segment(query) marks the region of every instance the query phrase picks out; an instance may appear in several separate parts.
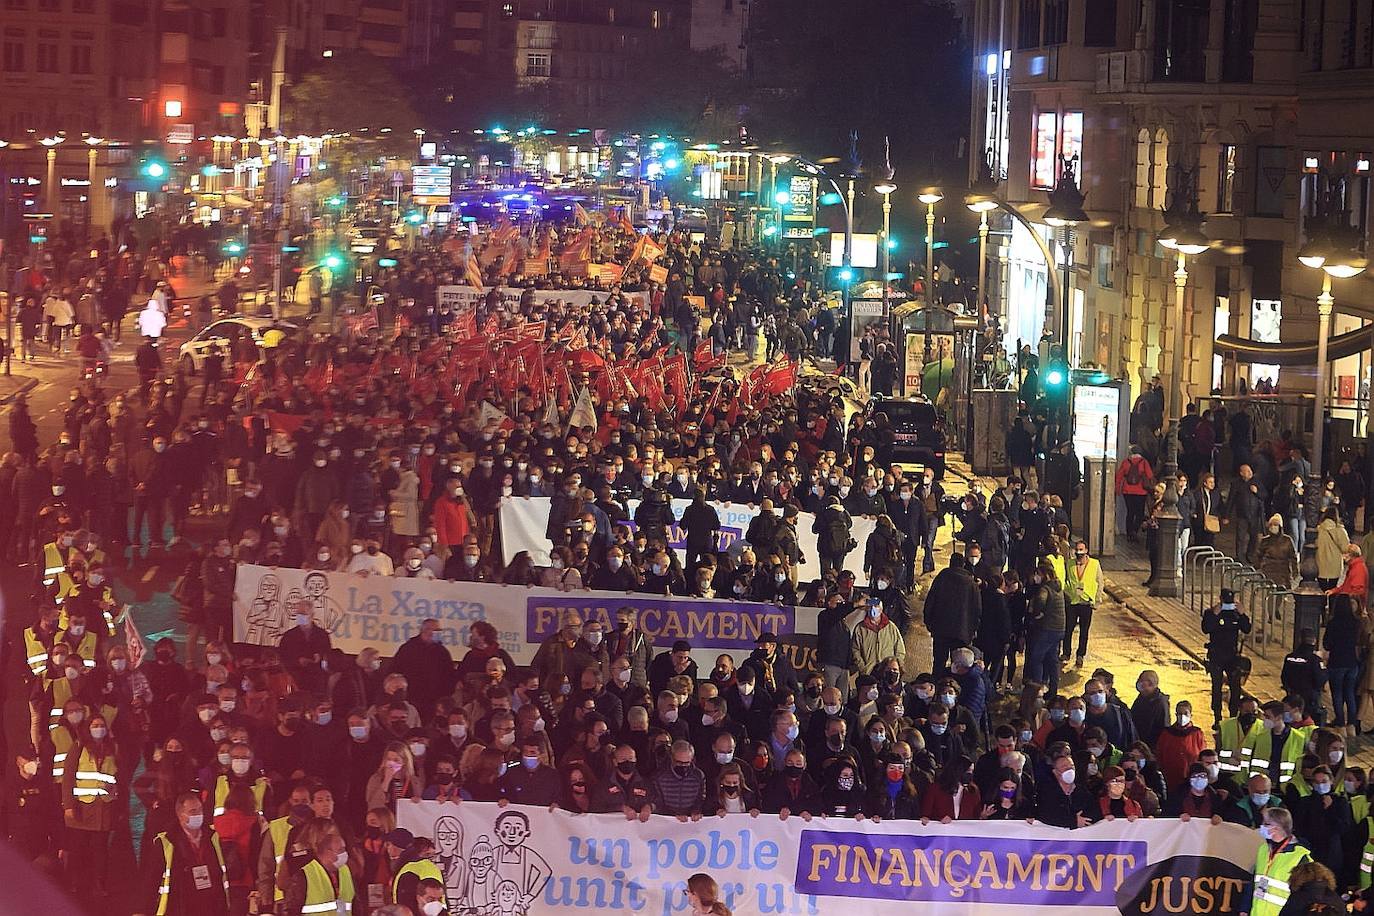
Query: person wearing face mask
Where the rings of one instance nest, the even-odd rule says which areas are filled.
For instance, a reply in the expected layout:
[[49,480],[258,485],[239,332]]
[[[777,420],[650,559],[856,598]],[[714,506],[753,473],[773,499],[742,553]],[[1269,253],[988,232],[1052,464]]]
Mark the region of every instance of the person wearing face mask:
[[934,784],[927,788],[921,799],[921,817],[923,825],[935,820],[945,825],[955,820],[971,820],[980,818],[983,810],[983,803],[980,791],[972,776],[973,762],[967,756],[959,755],[949,759],[941,769]]
[[61,808],[58,799],[60,786],[50,778],[40,754],[31,747],[20,748],[15,758],[16,772],[10,792],[11,803],[8,807],[10,840],[29,862],[41,856],[51,855],[55,858],[62,846],[63,838]]
[[906,658],[906,648],[902,634],[897,625],[886,616],[881,601],[870,597],[867,602],[863,619],[852,631],[849,665],[849,672],[855,676],[876,670],[886,659],[893,658],[900,660]]
[[1263,822],[1264,813],[1271,808],[1283,808],[1283,800],[1271,792],[1271,787],[1268,777],[1262,774],[1256,774],[1247,781],[1245,792],[1239,794],[1226,809],[1223,816],[1226,821],[1254,829],[1258,829]]
[[203,913],[209,916],[229,916],[229,879],[220,837],[210,825],[200,798],[191,792],[177,797],[175,805],[176,826],[157,834],[152,842],[152,852],[143,858],[142,896],[136,910],[142,913],[176,914],[180,916]]
[[280,911],[289,914],[307,914],[334,911],[345,914],[351,909],[356,895],[345,840],[335,831],[320,833],[312,850],[313,856],[297,871],[293,872],[284,892]]
[[1180,701],[1175,705],[1175,721],[1161,732],[1154,746],[1158,765],[1167,785],[1171,790],[1183,782],[1190,767],[1208,744],[1208,739],[1203,730],[1193,723],[1192,706],[1188,701]]
[[1294,833],[1302,837],[1313,858],[1334,871],[1344,871],[1342,839],[1354,830],[1355,824],[1348,798],[1339,789],[1332,767],[1323,764],[1314,768],[1308,781],[1312,790],[1310,794],[1292,799],[1288,810],[1292,813]]
[[314,619],[313,613],[304,602],[296,606],[294,625],[282,635],[278,648],[283,667],[293,678],[300,688],[319,694],[325,692],[328,675],[325,664],[332,653],[332,642],[329,632]]
[[[80,862],[80,884],[75,888],[82,897],[104,897],[109,861],[110,838],[116,823],[116,802],[119,794],[116,746],[105,715],[95,714],[85,721],[80,742],[68,752],[61,784],[61,802],[67,834],[64,848],[74,862]],[[78,872],[72,871],[69,876],[75,878]]]
[[669,751],[669,765],[656,770],[650,780],[652,812],[656,814],[674,816],[681,822],[700,820],[705,802],[706,790],[705,775],[694,764],[694,752],[690,742],[680,739],[673,742]]
[[[1211,702],[1214,721],[1222,722],[1222,690],[1224,683],[1229,692],[1228,709],[1234,718],[1243,702],[1242,673],[1246,669],[1247,661],[1243,656],[1241,638],[1251,630],[1251,620],[1236,604],[1234,591],[1222,588],[1218,603],[1204,612],[1201,624],[1202,632],[1210,638],[1206,645],[1207,657],[1207,668],[1211,678]],[[1226,747],[1238,750],[1242,746],[1238,743],[1228,743]],[[1244,731],[1251,730],[1248,723]]]
[[210,812],[212,817],[218,817],[224,812],[227,797],[233,788],[243,786],[251,792],[255,809],[260,816],[268,810],[267,799],[270,786],[267,779],[254,767],[253,754],[248,745],[234,745],[230,751],[229,772],[220,774],[215,780],[212,793],[209,797],[214,800]]
[[557,770],[544,762],[545,744],[534,735],[520,743],[520,762],[518,766],[512,766],[498,782],[502,799],[511,803],[533,805],[543,807],[556,803],[561,791],[560,778]]
[[1049,778],[1037,787],[1036,796],[1035,819],[1049,825],[1071,829],[1087,826],[1101,818],[1101,809],[1097,798],[1081,783],[1072,754],[1064,753],[1052,760]]
[[841,756],[833,759],[823,773],[821,779],[821,809],[819,813],[827,817],[850,818],[861,820],[865,819],[868,792],[860,772],[860,767],[852,758]]
[[1266,774],[1277,791],[1283,792],[1297,773],[1299,763],[1306,751],[1307,731],[1290,725],[1285,719],[1284,704],[1279,701],[1271,701],[1262,705],[1263,729],[1249,738],[1241,751],[1241,758],[1248,770],[1247,775],[1258,773]]
[[164,545],[164,535],[167,518],[168,502],[176,476],[171,472],[167,438],[161,435],[153,437],[150,443],[137,451],[129,461],[129,469],[134,491],[134,515],[133,542],[135,546],[141,545],[143,525],[147,521],[149,549],[161,549]]
[[421,623],[418,632],[399,647],[393,660],[392,670],[406,677],[408,689],[408,699],[416,708],[422,719],[427,720],[432,716],[435,702],[441,697],[451,693],[455,684],[455,673],[453,659],[443,641],[443,634],[440,620],[426,617]]
[[932,637],[933,666],[942,670],[948,663],[949,655],[957,647],[971,645],[976,634],[981,610],[981,600],[977,584],[968,570],[964,556],[957,553],[951,556],[949,566],[938,574],[932,582],[925,598],[923,614],[924,621]]
[[[316,537],[321,524],[325,521],[327,512],[333,511],[336,517],[330,529],[337,532],[339,520],[345,522],[343,528],[347,530],[346,517],[338,517],[347,506],[339,500],[342,495],[342,483],[338,471],[330,465],[327,453],[323,450],[316,450],[309,465],[298,475],[292,499],[293,523],[297,531],[308,537]],[[342,544],[336,546],[339,556],[343,555],[348,534],[342,536]]]
[[1249,916],[1279,916],[1291,897],[1291,883],[1294,870],[1301,865],[1312,861],[1311,853],[1294,835],[1293,817],[1287,810],[1279,808],[1265,810],[1258,833],[1262,843],[1257,851],[1254,872],[1254,891]]
[[808,822],[814,813],[820,813],[823,807],[820,788],[808,772],[806,756],[799,749],[787,753],[782,770],[763,784],[762,809],[765,813],[776,814],[785,819],[794,814],[799,815]]
[[1177,817],[1185,821],[1195,817],[1208,819],[1219,824],[1226,803],[1211,784],[1206,766],[1198,761],[1188,766],[1185,782],[1171,790],[1165,805],[1164,816]]

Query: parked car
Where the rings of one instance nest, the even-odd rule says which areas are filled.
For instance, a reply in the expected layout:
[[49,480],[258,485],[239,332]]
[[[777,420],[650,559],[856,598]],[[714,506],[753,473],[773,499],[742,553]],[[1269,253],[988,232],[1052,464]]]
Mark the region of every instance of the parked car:
[[217,344],[226,359],[240,348],[244,334],[249,337],[259,352],[267,345],[269,332],[278,332],[286,338],[298,336],[301,330],[294,323],[268,318],[244,317],[230,317],[213,322],[181,345],[178,354],[179,363],[191,374],[199,372],[211,347]]
[[926,468],[932,469],[937,479],[943,478],[945,470],[946,440],[943,421],[929,400],[921,396],[906,397],[878,397],[871,400],[866,408],[869,418],[881,413],[887,417],[894,436],[892,463],[909,472],[923,473]]

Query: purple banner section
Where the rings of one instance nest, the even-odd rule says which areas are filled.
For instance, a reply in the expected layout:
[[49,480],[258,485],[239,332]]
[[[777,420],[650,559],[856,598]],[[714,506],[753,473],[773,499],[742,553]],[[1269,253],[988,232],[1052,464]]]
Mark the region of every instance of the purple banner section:
[[799,894],[925,902],[1053,906],[1115,906],[1116,891],[1131,873],[1147,865],[1147,843],[1134,841],[1065,839],[1048,842],[971,836],[874,834],[807,830],[801,836],[795,887]]
[[795,628],[794,608],[769,604],[723,600],[671,599],[648,595],[618,595],[602,592],[580,593],[570,592],[554,596],[527,598],[527,642],[538,643],[557,632],[566,616],[574,612],[584,621],[600,619],[609,631],[614,630],[616,613],[622,609],[631,609],[636,615],[639,627],[662,648],[677,640],[687,640],[694,648],[753,649],[760,632],[770,632],[780,636],[792,633]]

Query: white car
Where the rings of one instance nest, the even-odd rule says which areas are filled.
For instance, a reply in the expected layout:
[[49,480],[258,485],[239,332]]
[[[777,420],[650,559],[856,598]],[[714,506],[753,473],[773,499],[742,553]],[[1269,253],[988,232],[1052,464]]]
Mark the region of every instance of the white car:
[[178,353],[178,362],[192,375],[202,370],[207,355],[212,346],[218,346],[227,366],[231,355],[246,334],[251,339],[259,353],[264,347],[264,334],[275,329],[290,337],[299,333],[299,327],[293,323],[262,317],[231,317],[215,321],[182,344]]

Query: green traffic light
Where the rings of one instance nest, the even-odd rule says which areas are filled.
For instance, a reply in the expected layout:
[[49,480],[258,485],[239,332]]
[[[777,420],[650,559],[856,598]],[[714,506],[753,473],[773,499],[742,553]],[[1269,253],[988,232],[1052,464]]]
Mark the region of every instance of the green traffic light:
[[1052,369],[1047,373],[1046,380],[1048,386],[1055,387],[1062,385],[1065,379],[1063,372],[1058,369]]
[[837,192],[830,192],[823,195],[819,198],[819,203],[823,205],[833,205],[838,204],[842,201],[842,197]]
[[382,258],[378,260],[378,266],[384,268],[392,268],[396,267],[398,263],[396,259],[390,258]]
[[156,160],[151,160],[144,163],[141,170],[146,177],[153,178],[161,178],[167,176],[167,168],[165,164]]
[[424,217],[423,213],[416,211],[418,212],[412,212],[407,215],[407,221],[413,224],[419,224],[424,221]]
[[331,269],[336,269],[342,266],[344,262],[343,258],[338,253],[328,253],[323,260],[323,265]]
[[779,205],[783,206],[788,205],[791,201],[791,194],[785,190],[780,190],[774,196],[775,202]]
[[894,250],[898,247],[898,243],[896,239],[888,239],[886,243],[887,250]]
[[852,270],[848,268],[842,268],[838,275],[840,280],[846,283],[850,282],[853,278],[854,275]]
[[229,241],[224,246],[224,251],[230,255],[237,255],[243,252],[243,245],[237,241]]
[[334,207],[339,207],[343,206],[344,202],[343,198],[338,196],[331,196],[326,201],[329,206]]

